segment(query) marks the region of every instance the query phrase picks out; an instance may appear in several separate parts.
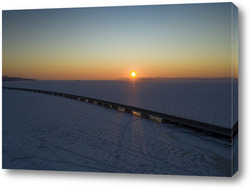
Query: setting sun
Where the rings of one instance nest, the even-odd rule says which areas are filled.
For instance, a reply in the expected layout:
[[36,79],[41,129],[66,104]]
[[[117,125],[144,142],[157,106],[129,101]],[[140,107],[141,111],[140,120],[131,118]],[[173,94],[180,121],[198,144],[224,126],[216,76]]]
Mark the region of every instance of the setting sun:
[[131,77],[134,77],[132,78],[136,77],[137,73],[136,75],[136,71],[135,73],[134,71],[130,73]]

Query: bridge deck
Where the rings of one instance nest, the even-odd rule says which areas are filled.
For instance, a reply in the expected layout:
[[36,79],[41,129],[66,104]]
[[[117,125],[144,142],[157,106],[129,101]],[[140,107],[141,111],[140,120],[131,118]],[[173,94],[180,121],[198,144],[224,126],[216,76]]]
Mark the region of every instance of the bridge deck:
[[175,126],[193,130],[195,131],[204,133],[218,138],[230,141],[232,141],[234,137],[238,132],[238,122],[234,125],[232,129],[201,122],[184,118],[179,117],[162,113],[141,108],[117,103],[88,97],[62,93],[58,92],[49,91],[33,89],[22,88],[4,87],[2,88],[4,89],[19,90],[24,91],[40,93],[69,98],[85,102],[103,106],[127,113],[131,113],[134,115],[153,120],[157,122],[168,123],[175,125]]

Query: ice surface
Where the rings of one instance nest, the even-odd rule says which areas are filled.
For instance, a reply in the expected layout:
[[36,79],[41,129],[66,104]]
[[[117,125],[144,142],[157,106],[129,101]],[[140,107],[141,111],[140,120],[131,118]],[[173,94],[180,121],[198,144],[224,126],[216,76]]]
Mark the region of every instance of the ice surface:
[[16,87],[30,88],[47,90],[68,93],[90,97],[139,107],[169,114],[199,121],[229,128],[231,128],[238,120],[238,85],[237,80],[232,81],[225,78],[225,80],[158,80],[138,81],[134,82],[128,81],[27,81],[7,82],[3,82],[3,86]]
[[65,98],[28,92],[8,90],[3,89],[3,168],[16,169],[66,170],[75,171],[91,171],[112,172],[135,173],[166,174],[231,176],[231,145],[225,142],[206,136],[196,134],[191,131],[176,128],[170,125],[156,123],[150,120],[144,119],[134,115],[124,113],[111,109]]

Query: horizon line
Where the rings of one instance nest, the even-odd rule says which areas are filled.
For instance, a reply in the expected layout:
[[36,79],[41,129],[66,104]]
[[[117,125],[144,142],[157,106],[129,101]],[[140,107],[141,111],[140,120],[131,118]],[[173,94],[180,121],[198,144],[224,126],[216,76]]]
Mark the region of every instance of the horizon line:
[[129,78],[125,77],[123,78],[105,79],[45,79],[31,78],[25,77],[11,76],[2,76],[3,79],[5,77],[10,78],[14,78],[26,80],[33,80],[50,81],[104,81],[121,80],[134,80],[132,81],[139,80],[175,80],[175,79],[178,80],[182,79],[193,80],[229,80],[233,79],[234,80],[238,80],[238,77],[145,77]]

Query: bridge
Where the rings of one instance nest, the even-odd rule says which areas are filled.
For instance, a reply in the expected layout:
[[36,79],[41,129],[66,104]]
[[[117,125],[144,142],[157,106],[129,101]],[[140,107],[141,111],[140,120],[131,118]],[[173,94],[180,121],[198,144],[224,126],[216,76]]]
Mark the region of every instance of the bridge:
[[238,133],[238,120],[232,128],[226,128],[219,126],[211,124],[201,122],[167,114],[149,110],[137,107],[126,105],[108,101],[82,96],[51,91],[32,89],[25,88],[3,87],[3,89],[7,89],[32,92],[45,94],[62,97],[90,103],[108,108],[114,109],[121,112],[128,113],[160,123],[165,123],[174,125],[177,127],[188,129],[201,133],[232,142],[234,138]]

